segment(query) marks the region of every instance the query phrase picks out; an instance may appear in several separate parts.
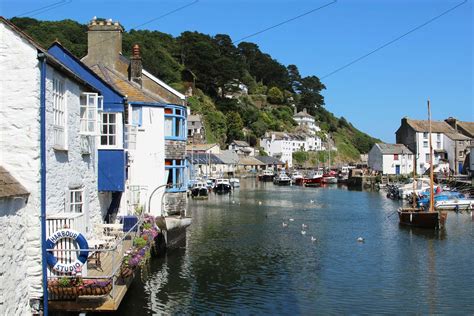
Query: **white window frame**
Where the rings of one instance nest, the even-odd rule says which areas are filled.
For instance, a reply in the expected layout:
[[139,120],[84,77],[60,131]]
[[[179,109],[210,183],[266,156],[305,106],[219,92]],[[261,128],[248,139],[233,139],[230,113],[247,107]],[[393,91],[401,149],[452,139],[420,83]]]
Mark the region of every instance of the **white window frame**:
[[[123,129],[122,112],[101,112],[101,118],[99,144],[99,149],[123,149]],[[110,135],[109,131],[109,127],[115,124],[115,133]],[[110,136],[115,136],[115,144],[109,144]],[[115,115],[115,121],[112,125],[109,118],[111,115]],[[104,117],[105,115],[109,116],[104,124]],[[105,134],[103,129],[107,126],[108,127],[104,130],[108,131]],[[103,143],[104,138],[102,137],[106,137],[106,141],[107,142]]]
[[76,189],[71,189],[67,190],[67,200],[66,207],[65,211],[68,213],[79,213],[84,214],[85,212],[85,199],[84,188],[74,188]]
[[103,97],[98,95],[97,93],[93,93],[83,92],[80,97],[80,134],[85,135],[97,135],[99,131],[99,121],[100,123],[99,114],[100,116],[99,110],[101,109],[103,101]]
[[53,77],[52,84],[52,97],[53,127],[53,148],[59,150],[67,150],[67,110],[67,92],[65,87],[66,83],[64,79],[57,77]]
[[125,124],[125,129],[124,138],[125,136],[124,143],[124,147],[129,150],[135,150],[136,148],[137,139],[138,133],[138,126],[137,126],[133,124],[127,124],[126,126]]

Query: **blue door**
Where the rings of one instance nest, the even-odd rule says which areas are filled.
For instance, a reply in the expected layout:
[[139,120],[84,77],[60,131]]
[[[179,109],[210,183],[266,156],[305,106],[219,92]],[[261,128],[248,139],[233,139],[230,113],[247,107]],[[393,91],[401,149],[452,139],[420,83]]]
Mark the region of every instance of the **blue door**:
[[459,162],[458,171],[460,173],[462,173],[463,169],[463,163],[461,162]]
[[396,174],[399,175],[400,173],[400,165],[397,165],[395,166],[396,170]]

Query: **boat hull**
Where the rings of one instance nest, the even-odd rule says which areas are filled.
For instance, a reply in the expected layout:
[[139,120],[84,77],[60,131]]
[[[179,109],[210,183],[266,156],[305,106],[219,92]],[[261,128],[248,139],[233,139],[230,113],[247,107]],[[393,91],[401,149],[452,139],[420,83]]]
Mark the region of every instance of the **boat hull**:
[[402,226],[403,225],[422,228],[433,229],[438,229],[444,227],[445,222],[448,214],[441,212],[429,212],[423,211],[416,209],[398,209],[399,221]]
[[289,185],[291,184],[291,180],[275,180],[273,181],[275,185]]
[[273,181],[274,175],[259,175],[258,178],[259,181],[265,182],[269,182]]

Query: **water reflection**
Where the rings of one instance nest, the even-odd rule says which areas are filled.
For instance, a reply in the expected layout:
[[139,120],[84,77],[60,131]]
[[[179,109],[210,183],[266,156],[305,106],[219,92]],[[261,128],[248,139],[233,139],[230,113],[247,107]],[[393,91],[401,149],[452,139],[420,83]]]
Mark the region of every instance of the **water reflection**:
[[[134,282],[119,311],[122,315],[159,313],[174,314],[219,313],[224,314],[287,314],[408,313],[429,314],[474,313],[474,303],[468,299],[474,274],[472,267],[473,222],[469,214],[449,214],[446,230],[432,231],[400,226],[396,214],[400,202],[387,199],[382,192],[351,191],[333,186],[317,188],[281,187],[248,179],[241,181],[241,188],[226,196],[211,195],[208,201],[190,201],[189,209],[193,212],[194,221],[187,234],[185,247],[169,253],[163,258],[153,260],[147,277]],[[301,234],[302,223],[308,226],[306,235]],[[357,243],[358,236],[365,238],[365,243]],[[282,228],[282,221],[286,221],[289,225]],[[311,236],[316,238],[316,242],[311,241]]]

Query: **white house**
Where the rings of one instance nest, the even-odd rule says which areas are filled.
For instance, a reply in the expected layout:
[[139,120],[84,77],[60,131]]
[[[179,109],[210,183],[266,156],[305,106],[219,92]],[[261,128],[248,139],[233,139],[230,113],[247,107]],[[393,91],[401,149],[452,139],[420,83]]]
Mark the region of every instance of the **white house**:
[[[428,170],[430,161],[429,136],[429,122],[421,120],[414,120],[407,118],[402,118],[400,127],[396,132],[396,142],[407,146],[416,156],[417,163],[416,168],[417,174],[423,174]],[[458,146],[465,149],[468,143],[469,139],[457,132],[445,121],[431,121],[431,141],[433,149],[433,165],[441,164],[441,160],[448,160],[454,171],[459,170],[457,169],[459,158],[459,151]],[[457,142],[451,143],[454,139]]]
[[368,166],[373,170],[381,172],[382,174],[393,175],[397,175],[401,174],[405,175],[413,173],[413,154],[404,144],[394,144],[376,143],[368,153]]
[[[50,232],[62,227],[53,227],[53,222],[62,224],[53,218],[68,218],[69,227],[89,237],[94,223],[101,222],[107,208],[99,203],[97,187],[97,159],[98,111],[100,107],[100,97],[96,90],[83,81],[8,21],[0,17],[0,31],[2,35],[0,61],[1,77],[0,136],[0,165],[30,194],[23,204],[14,202],[1,209],[0,221],[2,253],[0,257],[0,269],[2,277],[0,313],[5,315],[38,313],[39,303],[43,295],[41,248],[41,227]],[[45,216],[43,223],[40,216],[43,211]]]
[[229,144],[228,149],[240,155],[251,156],[255,156],[255,149],[248,144],[248,143],[244,141],[234,140]]
[[296,113],[293,117],[293,119],[297,122],[299,126],[304,127],[305,127],[314,134],[319,131],[321,131],[320,127],[316,124],[314,117],[312,116],[308,113],[307,112],[306,108],[304,108],[303,111]]

